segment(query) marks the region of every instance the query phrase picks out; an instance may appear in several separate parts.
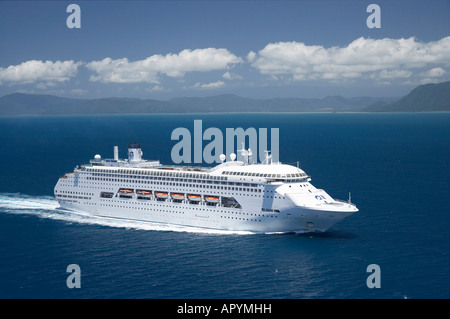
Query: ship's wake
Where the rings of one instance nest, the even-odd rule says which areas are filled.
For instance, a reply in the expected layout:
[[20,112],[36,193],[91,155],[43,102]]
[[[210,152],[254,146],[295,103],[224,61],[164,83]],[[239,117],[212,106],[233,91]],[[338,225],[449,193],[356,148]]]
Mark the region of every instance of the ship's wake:
[[69,223],[87,224],[121,228],[143,230],[164,231],[187,232],[209,234],[225,235],[229,234],[244,235],[255,234],[254,232],[244,231],[236,231],[218,230],[195,227],[149,222],[126,220],[95,216],[81,212],[69,211],[60,209],[59,203],[54,197],[48,196],[34,196],[17,193],[0,193],[0,213],[31,215],[36,217],[63,221]]

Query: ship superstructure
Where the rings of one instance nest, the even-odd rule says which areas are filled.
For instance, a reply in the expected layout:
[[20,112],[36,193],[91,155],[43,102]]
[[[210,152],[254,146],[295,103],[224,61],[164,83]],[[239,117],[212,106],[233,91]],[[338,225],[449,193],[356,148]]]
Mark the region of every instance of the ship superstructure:
[[338,222],[358,211],[354,204],[334,199],[323,190],[315,188],[310,182],[311,178],[302,170],[295,166],[272,162],[268,151],[264,162],[257,164],[251,163],[251,150],[240,149],[244,161],[236,161],[236,155],[232,153],[227,161],[225,155],[220,156],[222,163],[210,168],[191,166],[163,165],[157,160],[145,160],[139,143],[129,143],[128,148],[128,159],[119,159],[117,146],[114,146],[114,159],[104,159],[98,154],[89,163],[75,168],[73,172],[60,177],[54,189],[54,194],[63,209],[85,212],[98,216],[208,228],[238,231],[269,232],[300,232],[325,231]]

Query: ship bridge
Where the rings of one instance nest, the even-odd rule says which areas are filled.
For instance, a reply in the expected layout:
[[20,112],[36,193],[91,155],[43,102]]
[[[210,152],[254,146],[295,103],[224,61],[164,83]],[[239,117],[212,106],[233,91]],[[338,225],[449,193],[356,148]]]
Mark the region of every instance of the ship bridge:
[[214,175],[224,175],[233,180],[248,180],[266,183],[275,182],[290,182],[311,181],[310,177],[305,172],[299,168],[291,165],[283,164],[279,162],[273,162],[269,151],[265,151],[266,155],[265,160],[261,163],[251,163],[252,153],[251,149],[246,150],[242,144],[242,149],[238,151],[243,157],[243,161],[235,161],[236,157],[234,153],[230,154],[230,161],[224,162],[226,156],[223,154],[219,156],[223,163],[210,169],[208,172]]

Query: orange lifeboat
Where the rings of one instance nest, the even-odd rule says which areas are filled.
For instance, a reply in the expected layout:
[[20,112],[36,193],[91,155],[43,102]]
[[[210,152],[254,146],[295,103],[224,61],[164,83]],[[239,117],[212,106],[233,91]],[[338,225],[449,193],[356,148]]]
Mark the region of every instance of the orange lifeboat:
[[192,201],[201,201],[201,195],[197,195],[191,194],[189,196],[188,194],[188,199]]
[[136,193],[140,195],[152,195],[152,191],[146,190],[137,190],[137,191]]
[[156,197],[161,198],[166,198],[168,197],[168,193],[166,192],[155,192]]
[[185,197],[185,195],[180,193],[173,193],[171,194],[172,198],[177,199],[184,199]]
[[119,189],[119,193],[127,194],[134,193],[134,190],[132,189]]
[[205,200],[208,202],[216,203],[219,202],[219,197],[215,196],[205,196]]

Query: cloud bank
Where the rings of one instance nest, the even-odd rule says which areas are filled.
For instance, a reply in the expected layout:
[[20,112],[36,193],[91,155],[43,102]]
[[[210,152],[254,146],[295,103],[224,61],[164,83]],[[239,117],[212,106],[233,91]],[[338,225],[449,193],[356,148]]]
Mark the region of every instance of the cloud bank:
[[157,55],[153,55],[143,60],[131,62],[126,58],[114,60],[110,58],[106,58],[100,61],[92,61],[85,66],[96,73],[90,77],[90,81],[98,81],[106,83],[134,83],[143,82],[159,84],[159,74],[177,78],[182,77],[188,72],[205,72],[226,69],[235,64],[243,62],[243,60],[225,49],[207,48],[206,49],[184,50],[177,54]]
[[446,37],[438,41],[425,43],[418,42],[414,37],[406,39],[367,39],[362,37],[355,40],[345,47],[335,47],[327,48],[316,45],[307,45],[301,42],[286,42],[270,43],[257,53],[252,51],[247,56],[247,61],[262,74],[270,75],[276,79],[280,76],[288,75],[293,81],[312,80],[318,80],[339,81],[347,79],[368,78],[377,81],[389,79],[405,79],[413,77],[413,69],[431,67],[431,74],[444,74],[445,70],[435,65],[441,65],[450,66],[450,37]]
[[67,61],[59,61],[51,62],[53,61],[30,60],[17,65],[12,65],[6,68],[0,68],[0,84],[6,83],[9,84],[26,84],[38,82],[45,82],[49,85],[54,85],[55,83],[68,81],[77,75],[78,67],[82,64],[81,62]]
[[[77,76],[80,66],[88,73],[89,81],[93,82],[122,84],[131,83],[148,83],[153,85],[152,92],[164,90],[161,84],[162,76],[180,79],[180,83],[184,82],[183,77],[190,72],[204,73],[214,71],[223,71],[222,76],[218,75],[217,81],[202,81],[201,76],[197,76],[194,84],[184,84],[184,88],[215,89],[226,87],[230,81],[239,81],[240,85],[263,82],[268,78],[281,84],[294,81],[317,81],[339,83],[363,79],[378,84],[389,84],[394,82],[402,84],[415,84],[441,81],[448,78],[450,65],[450,36],[436,41],[424,43],[418,41],[413,37],[405,39],[368,39],[361,37],[342,47],[336,46],[327,48],[320,45],[308,45],[302,42],[284,42],[270,43],[257,52],[251,51],[244,57],[240,57],[223,48],[185,49],[178,53],[156,54],[141,60],[131,61],[127,58],[113,59],[109,57],[88,62],[30,60],[17,65],[11,65],[4,68],[0,67],[0,84],[14,85],[35,84],[37,88],[42,89],[69,81]],[[252,78],[242,76],[243,72],[251,73]]]

